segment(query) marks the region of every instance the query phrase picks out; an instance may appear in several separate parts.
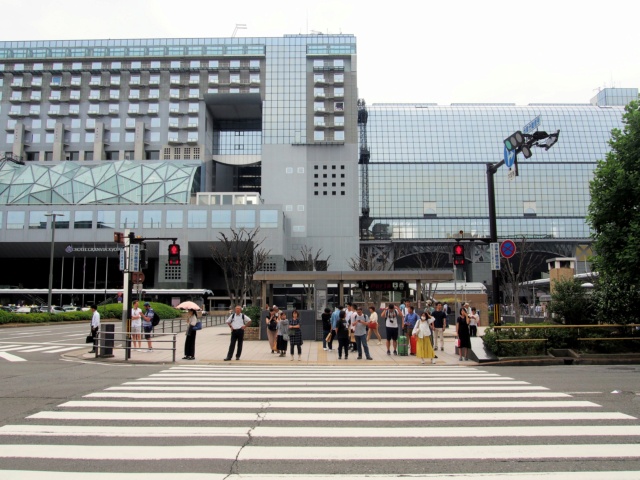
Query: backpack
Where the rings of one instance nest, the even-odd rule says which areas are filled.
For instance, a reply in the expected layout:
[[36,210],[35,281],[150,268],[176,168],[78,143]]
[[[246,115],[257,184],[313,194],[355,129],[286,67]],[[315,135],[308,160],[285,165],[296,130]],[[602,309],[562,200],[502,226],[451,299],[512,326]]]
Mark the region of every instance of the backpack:
[[274,319],[276,318],[271,318],[268,325],[268,329],[272,331],[276,331],[277,329],[277,321]]
[[154,311],[153,313],[152,324],[153,327],[157,326],[160,322],[160,318],[158,314]]

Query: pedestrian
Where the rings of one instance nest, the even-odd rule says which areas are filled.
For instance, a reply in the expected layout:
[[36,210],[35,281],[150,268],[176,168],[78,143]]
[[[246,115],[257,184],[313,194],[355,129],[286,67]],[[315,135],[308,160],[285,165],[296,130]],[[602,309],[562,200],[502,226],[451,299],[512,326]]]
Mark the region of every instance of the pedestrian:
[[356,341],[358,355],[357,359],[362,359],[362,351],[363,349],[367,360],[374,360],[370,355],[366,335],[368,319],[367,315],[363,314],[362,307],[358,306],[355,315],[352,316],[352,323],[355,327],[354,333]]
[[438,348],[438,342],[440,339],[440,350],[443,351],[444,349],[444,331],[447,327],[447,315],[441,302],[436,302],[436,310],[431,314],[435,319],[433,324],[434,336],[434,349],[437,350]]
[[93,304],[90,307],[92,312],[91,327],[91,335],[93,338],[93,349],[88,353],[96,353],[98,332],[100,328],[100,315],[97,309],[97,305]]
[[197,330],[194,329],[198,321],[197,317],[197,313],[195,309],[189,309],[186,318],[187,328],[184,349],[184,360],[195,360],[195,343]]
[[477,335],[477,329],[479,322],[479,316],[475,307],[471,307],[471,313],[469,316],[469,328],[470,336],[472,337],[476,337]]
[[436,319],[428,314],[426,310],[417,321],[412,331],[412,336],[416,337],[416,356],[421,359],[421,363],[425,365],[425,359],[431,359],[431,363],[435,365],[435,353],[431,343],[431,326]]
[[274,308],[270,308],[266,317],[265,320],[267,328],[267,335],[272,355],[277,349],[277,329],[278,331],[277,325],[279,318],[279,316]]
[[390,348],[393,341],[393,354],[397,356],[398,330],[402,316],[398,308],[391,304],[382,311],[382,317],[386,319],[386,339],[387,355],[391,355]]
[[348,324],[346,320],[346,312],[341,310],[336,324],[336,331],[338,342],[338,358],[342,359],[343,351],[345,360],[348,359],[348,355],[349,351],[348,348],[350,332]]
[[280,317],[278,321],[277,332],[277,348],[280,357],[285,357],[287,352],[289,336],[289,321],[287,318],[286,312],[281,312]]
[[297,347],[298,361],[301,361],[301,345],[303,344],[301,327],[298,310],[294,310],[292,313],[292,317],[289,323],[289,340],[291,357],[291,361],[295,360],[294,359],[294,347]]
[[374,306],[370,306],[369,309],[370,312],[369,317],[369,329],[367,335],[367,342],[369,341],[372,331],[378,339],[377,346],[382,344],[381,340],[382,340],[381,336],[379,332],[378,315]]
[[[323,350],[326,351],[329,349],[332,349],[332,340],[333,340],[332,336],[329,336],[332,330],[331,321],[331,312],[329,308],[325,308],[323,313],[321,316],[322,325],[323,329]],[[329,340],[326,339],[329,338]]]
[[142,311],[139,307],[139,303],[138,300],[134,300],[132,305],[131,316],[131,329],[132,349],[136,349],[141,352],[141,336],[142,320],[141,322]]
[[154,312],[149,302],[144,302],[145,312],[141,315],[142,319],[142,326],[148,346],[148,352],[152,352],[153,350],[151,339],[152,338],[153,322]]
[[[413,330],[416,324],[420,317],[414,312],[414,307],[409,304],[406,308],[407,314],[402,318],[402,322],[403,334],[409,339],[412,335]],[[417,353],[413,351],[408,352],[413,356]]]
[[223,361],[230,361],[233,356],[235,348],[237,343],[238,346],[235,359],[240,360],[243,345],[244,333],[247,324],[250,323],[251,319],[243,314],[241,305],[236,305],[234,313],[231,313],[226,322],[231,331],[231,336],[229,349],[226,357]]
[[335,307],[335,309],[331,315],[331,341],[329,347],[329,351],[333,351],[332,347],[332,343],[335,338],[337,338],[337,329],[339,318],[339,313],[343,310],[343,306],[340,305]]
[[352,319],[353,315],[355,315],[355,306],[351,303],[347,303],[347,309],[345,313],[345,318],[349,327],[350,331],[349,343],[349,347],[352,352],[356,352],[357,348],[356,341],[354,333],[355,329],[355,325],[353,324]]
[[469,318],[467,314],[467,310],[463,307],[460,309],[459,316],[456,322],[456,332],[457,338],[459,342],[459,361],[465,360],[468,361],[468,351],[471,347],[469,329]]

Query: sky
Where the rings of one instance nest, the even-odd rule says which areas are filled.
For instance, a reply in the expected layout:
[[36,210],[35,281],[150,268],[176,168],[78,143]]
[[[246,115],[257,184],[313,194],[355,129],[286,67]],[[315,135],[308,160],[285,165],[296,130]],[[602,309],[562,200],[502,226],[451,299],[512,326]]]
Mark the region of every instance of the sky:
[[222,0],[192,0],[180,2],[164,0],[0,0],[1,29],[0,40],[139,38],[231,37],[238,23],[247,27],[236,31],[238,37],[281,37],[287,34],[330,33],[354,34],[357,39],[358,96],[369,103],[515,103],[522,106],[531,103],[588,103],[598,90],[607,87],[640,87],[640,3],[636,0],[609,0],[605,2],[566,0],[507,1],[503,0],[395,0],[390,2],[355,0],[243,0],[238,2]]

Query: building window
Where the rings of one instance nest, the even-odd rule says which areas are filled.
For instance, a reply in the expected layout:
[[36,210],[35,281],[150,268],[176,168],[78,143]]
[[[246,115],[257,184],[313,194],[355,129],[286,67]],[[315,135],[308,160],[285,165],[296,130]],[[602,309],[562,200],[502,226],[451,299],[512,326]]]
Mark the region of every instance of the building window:
[[25,212],[21,211],[7,211],[7,229],[24,229],[25,223]]
[[423,217],[427,218],[436,217],[437,217],[437,202],[426,201],[424,202],[423,203]]
[[345,132],[340,130],[341,131],[335,131],[334,134],[334,140],[337,141],[344,141],[345,139]]
[[183,210],[167,210],[166,215],[166,228],[183,228]]
[[163,158],[164,160],[168,160],[171,159],[171,148],[169,147],[163,149]]
[[136,228],[139,226],[138,221],[138,211],[121,211],[120,216],[120,228]]
[[324,136],[324,131],[314,131],[314,140],[317,141],[323,141],[325,137]]
[[256,214],[255,210],[236,210],[235,228],[255,228],[256,220]]
[[207,212],[203,210],[193,210],[189,209],[188,212],[188,228],[195,228],[199,229],[206,228],[207,224]]
[[177,160],[181,159],[181,147],[175,147],[173,150],[173,154],[174,154],[173,158]]
[[73,225],[74,229],[93,229],[93,211],[74,211],[74,221]]
[[260,228],[277,228],[278,224],[278,210],[260,210]]
[[226,229],[231,228],[231,210],[212,210],[211,213],[212,223],[211,225],[213,229]]
[[116,227],[115,222],[115,211],[103,211],[99,210],[97,213],[97,223],[96,228],[100,229],[101,228],[108,228],[113,229]]

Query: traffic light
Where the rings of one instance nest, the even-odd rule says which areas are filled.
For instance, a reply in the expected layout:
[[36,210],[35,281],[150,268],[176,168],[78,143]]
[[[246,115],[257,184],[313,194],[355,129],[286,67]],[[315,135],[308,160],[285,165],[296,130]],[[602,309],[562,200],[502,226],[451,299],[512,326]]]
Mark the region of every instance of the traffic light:
[[174,243],[168,246],[168,265],[174,266],[178,266],[181,264],[180,255],[180,245]]
[[141,243],[140,250],[140,270],[143,270],[148,268],[148,259],[147,254],[146,243]]
[[453,252],[453,261],[454,265],[464,265],[465,261],[465,256],[464,247],[461,243],[457,243],[454,245]]
[[506,139],[504,141],[505,146],[509,151],[518,150],[525,142],[525,138],[521,131],[517,131],[511,135]]

